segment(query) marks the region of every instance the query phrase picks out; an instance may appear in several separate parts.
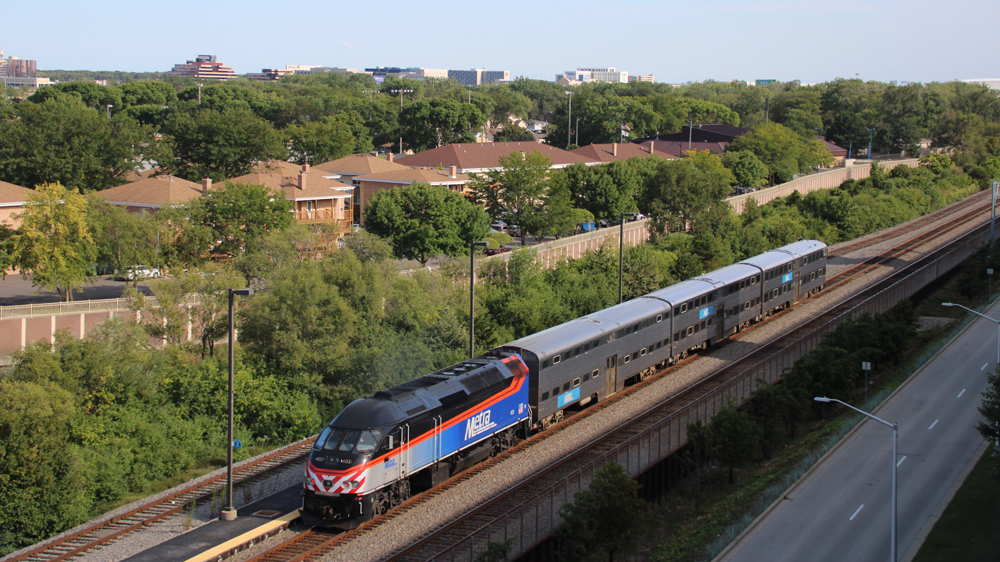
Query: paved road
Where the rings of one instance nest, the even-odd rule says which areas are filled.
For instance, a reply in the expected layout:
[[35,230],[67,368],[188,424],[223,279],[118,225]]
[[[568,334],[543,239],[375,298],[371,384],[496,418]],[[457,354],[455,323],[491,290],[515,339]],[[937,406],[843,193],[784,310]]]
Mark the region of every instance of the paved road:
[[[6,306],[30,304],[59,302],[63,299],[58,293],[49,291],[33,286],[30,280],[25,280],[17,273],[7,275],[5,279],[0,280],[0,306]],[[81,292],[74,291],[72,295],[73,300],[87,300],[117,298],[121,297],[127,283],[122,281],[115,281],[113,275],[99,277],[94,285],[87,285],[81,288]],[[140,283],[139,288],[146,294],[150,294],[145,284]]]
[[[901,560],[911,560],[924,538],[982,450],[984,442],[974,427],[982,418],[978,411],[988,372],[997,366],[997,327],[981,319],[968,328],[873,414],[884,420],[899,423],[898,464],[898,554]],[[890,554],[890,526],[892,429],[870,420],[857,429],[820,464],[717,560],[726,562],[789,561],[831,562],[852,561],[886,562]],[[1000,319],[1000,304],[986,314]]]

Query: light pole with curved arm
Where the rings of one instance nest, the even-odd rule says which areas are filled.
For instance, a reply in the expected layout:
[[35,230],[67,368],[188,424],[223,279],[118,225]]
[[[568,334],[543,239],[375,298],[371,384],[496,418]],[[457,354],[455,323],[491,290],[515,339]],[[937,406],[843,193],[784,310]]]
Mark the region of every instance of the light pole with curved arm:
[[951,307],[958,307],[983,318],[998,325],[998,340],[997,363],[1000,366],[1000,321],[970,309],[960,304],[946,302],[942,303],[942,306]]
[[837,399],[822,397],[814,397],[815,401],[824,403],[835,402],[847,407],[892,429],[893,435],[892,469],[891,514],[891,537],[890,562],[896,562],[897,524],[897,462],[898,422],[888,422]]

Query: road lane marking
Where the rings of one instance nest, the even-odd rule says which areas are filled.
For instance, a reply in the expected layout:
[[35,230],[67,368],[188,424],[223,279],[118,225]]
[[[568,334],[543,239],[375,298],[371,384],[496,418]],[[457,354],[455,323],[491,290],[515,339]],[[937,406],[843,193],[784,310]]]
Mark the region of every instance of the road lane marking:
[[933,429],[933,427],[937,424],[939,420],[935,420],[928,429]]
[[849,520],[852,521],[861,510],[864,506],[864,504],[861,504],[860,506],[854,513],[850,518]]
[[986,363],[981,369],[981,371],[986,369],[986,368],[988,365],[988,363]]
[[957,397],[960,398],[964,393],[966,389],[963,389],[959,394]]
[[899,467],[901,463],[905,460],[906,456],[904,455],[896,464],[897,467]]

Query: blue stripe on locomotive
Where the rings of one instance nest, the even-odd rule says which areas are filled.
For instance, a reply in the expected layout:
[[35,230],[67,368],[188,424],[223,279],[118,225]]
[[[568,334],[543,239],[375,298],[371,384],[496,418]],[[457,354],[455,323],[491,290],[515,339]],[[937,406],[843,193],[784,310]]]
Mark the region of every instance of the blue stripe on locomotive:
[[439,440],[432,434],[410,448],[410,471],[414,472],[488,437],[495,433],[530,417],[529,398],[529,385],[526,376],[519,389],[499,402],[487,407],[474,409],[467,415],[460,416],[455,423],[446,426],[440,434]]

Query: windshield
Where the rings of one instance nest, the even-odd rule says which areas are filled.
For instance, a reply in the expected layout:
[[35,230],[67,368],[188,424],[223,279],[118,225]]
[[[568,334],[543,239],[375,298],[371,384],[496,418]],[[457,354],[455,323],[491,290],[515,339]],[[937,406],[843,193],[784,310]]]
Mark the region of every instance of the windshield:
[[374,451],[382,436],[382,432],[378,429],[362,430],[352,430],[333,428],[328,427],[320,436],[317,441],[317,448],[327,451],[369,453]]

